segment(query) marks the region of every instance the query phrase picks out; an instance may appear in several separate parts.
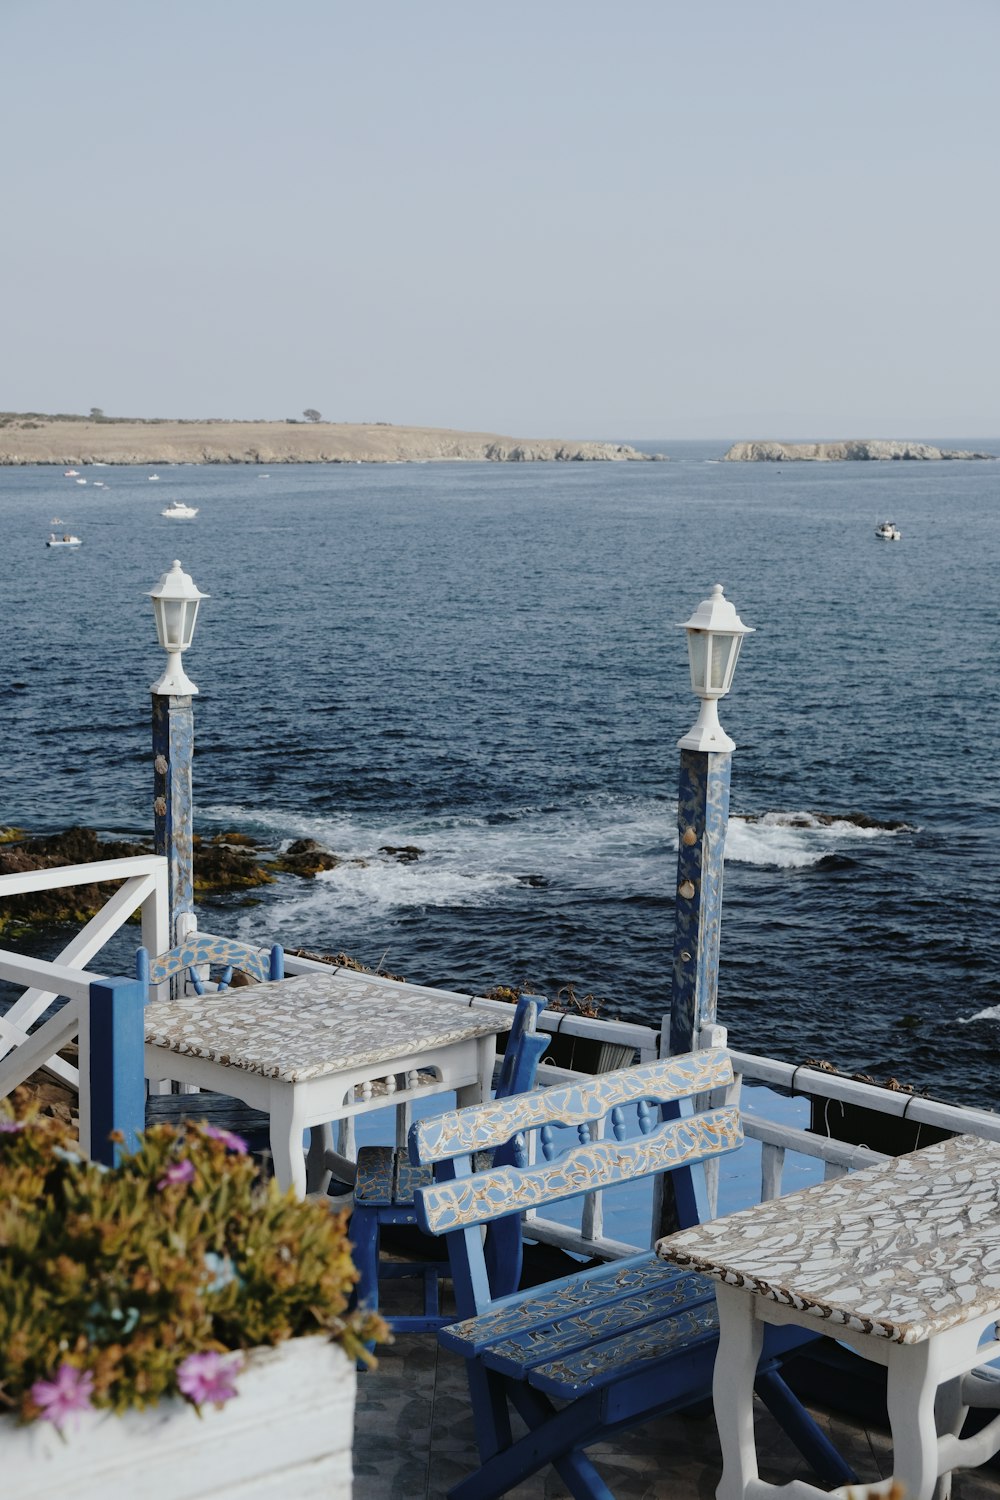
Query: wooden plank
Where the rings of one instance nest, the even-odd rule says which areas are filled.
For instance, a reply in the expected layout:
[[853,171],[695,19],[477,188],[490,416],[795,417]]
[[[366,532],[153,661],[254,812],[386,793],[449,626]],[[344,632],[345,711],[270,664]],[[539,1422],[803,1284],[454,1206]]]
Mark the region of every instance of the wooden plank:
[[621,1338],[627,1334],[655,1323],[663,1322],[696,1308],[707,1307],[711,1316],[705,1326],[717,1327],[714,1286],[707,1278],[694,1275],[677,1277],[653,1288],[647,1293],[618,1300],[595,1299],[592,1305],[543,1329],[509,1337],[490,1346],[482,1354],[483,1363],[490,1368],[517,1378],[525,1378],[527,1371],[555,1360],[563,1360],[602,1341]]

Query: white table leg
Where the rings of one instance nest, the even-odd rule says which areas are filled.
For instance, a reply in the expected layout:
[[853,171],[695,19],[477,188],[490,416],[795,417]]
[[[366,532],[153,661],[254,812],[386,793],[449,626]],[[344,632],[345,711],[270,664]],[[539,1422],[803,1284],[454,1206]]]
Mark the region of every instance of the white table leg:
[[491,1033],[477,1039],[478,1069],[478,1077],[475,1083],[456,1089],[456,1103],[458,1108],[487,1102],[491,1099],[493,1074],[496,1055],[496,1035]]
[[743,1500],[749,1485],[758,1478],[753,1406],[754,1381],[763,1341],[763,1326],[754,1315],[754,1297],[749,1292],[720,1283],[716,1288],[720,1322],[720,1338],[713,1379],[713,1398],[723,1460],[722,1476],[716,1494],[718,1500]]
[[890,1352],[887,1385],[887,1406],[893,1440],[893,1478],[903,1485],[908,1500],[932,1500],[938,1478],[938,1434],[935,1416],[935,1403],[938,1387],[933,1339],[914,1345],[895,1345]]
[[[936,1426],[939,1437],[948,1434],[959,1437],[969,1409],[964,1402],[962,1393],[963,1377],[959,1376],[943,1383],[938,1390],[935,1405]],[[947,1471],[938,1478],[934,1493],[934,1500],[950,1500],[951,1488],[951,1471]]]
[[305,1126],[300,1109],[296,1107],[295,1089],[291,1086],[272,1088],[269,1108],[270,1118],[270,1141],[275,1177],[282,1192],[293,1186],[298,1197],[306,1196],[307,1176],[303,1140]]

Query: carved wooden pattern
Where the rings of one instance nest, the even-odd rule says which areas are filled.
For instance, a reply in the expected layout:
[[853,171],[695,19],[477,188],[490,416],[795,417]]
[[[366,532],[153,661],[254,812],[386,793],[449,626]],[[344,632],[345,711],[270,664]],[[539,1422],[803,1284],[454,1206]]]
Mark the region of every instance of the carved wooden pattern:
[[670,1170],[737,1148],[743,1140],[738,1110],[723,1109],[660,1125],[650,1136],[630,1141],[601,1141],[570,1148],[552,1162],[532,1167],[503,1167],[432,1186],[420,1192],[419,1221],[436,1234],[484,1223],[506,1213],[520,1212],[659,1171]]
[[[715,1048],[597,1076],[583,1083],[545,1089],[472,1109],[455,1110],[416,1124],[410,1129],[410,1158],[426,1164],[501,1145],[517,1133],[549,1125],[581,1125],[601,1120],[616,1108],[643,1101],[668,1102],[729,1085],[733,1071],[727,1054]],[[648,1123],[655,1122],[651,1111]]]

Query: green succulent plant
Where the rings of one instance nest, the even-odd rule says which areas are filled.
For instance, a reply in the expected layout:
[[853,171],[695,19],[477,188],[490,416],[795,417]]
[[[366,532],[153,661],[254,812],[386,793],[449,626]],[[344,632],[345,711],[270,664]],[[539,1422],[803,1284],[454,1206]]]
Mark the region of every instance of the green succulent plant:
[[61,1427],[70,1413],[92,1405],[122,1412],[173,1395],[220,1404],[233,1393],[240,1351],[308,1334],[337,1340],[351,1358],[367,1359],[365,1344],[389,1337],[382,1320],[348,1308],[356,1277],[344,1214],[332,1212],[321,1202],[300,1200],[261,1178],[240,1137],[204,1124],[152,1126],[113,1169],[83,1160],[66,1124],[39,1115],[34,1106],[0,1104],[0,1407],[28,1421],[44,1416]]

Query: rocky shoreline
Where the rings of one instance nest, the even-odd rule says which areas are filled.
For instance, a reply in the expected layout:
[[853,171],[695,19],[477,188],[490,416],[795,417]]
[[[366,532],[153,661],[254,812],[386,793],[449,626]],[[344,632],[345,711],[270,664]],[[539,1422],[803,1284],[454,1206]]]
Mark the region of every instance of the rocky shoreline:
[[348,424],[317,422],[190,422],[52,418],[31,414],[0,414],[0,465],[86,465],[250,464],[456,462],[646,462],[655,458],[624,444],[553,439],[521,439],[494,434],[376,424]]
[[[280,873],[310,878],[341,863],[341,859],[312,839],[297,840],[281,852],[258,844],[243,833],[225,832],[208,839],[194,837],[194,886],[196,896],[248,891],[273,882]],[[35,836],[15,828],[0,828],[0,876],[152,853],[152,842],[101,838],[93,829],[74,827],[53,835]],[[58,925],[85,923],[109,900],[117,885],[113,883],[45,890],[8,897],[0,906],[0,934],[9,936]],[[386,850],[387,856],[407,860],[418,856],[420,851]]]
[[788,443],[772,441],[746,441],[733,444],[724,456],[724,461],[731,462],[931,461],[954,460],[994,460],[997,455],[984,452],[942,449],[926,444],[902,440],[881,440],[867,439],[808,443]]

